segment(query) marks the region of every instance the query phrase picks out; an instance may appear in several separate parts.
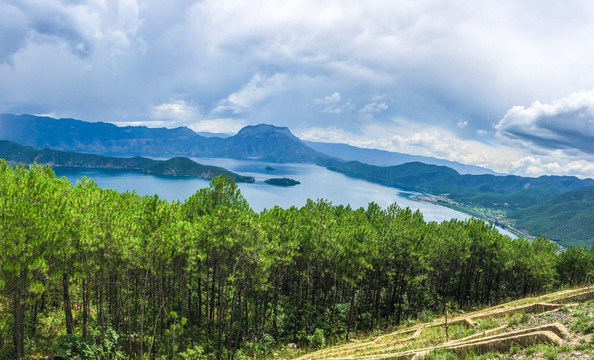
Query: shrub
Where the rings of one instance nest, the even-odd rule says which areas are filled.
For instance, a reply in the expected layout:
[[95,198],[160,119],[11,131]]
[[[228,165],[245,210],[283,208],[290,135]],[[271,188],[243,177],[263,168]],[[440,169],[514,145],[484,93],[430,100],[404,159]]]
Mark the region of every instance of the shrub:
[[83,360],[100,360],[102,357],[102,349],[96,345],[88,342],[82,337],[71,335],[63,335],[58,338],[56,353],[63,356],[70,358],[78,355]]
[[317,327],[313,334],[307,337],[310,347],[314,349],[319,349],[324,347],[325,345],[325,338],[323,330]]

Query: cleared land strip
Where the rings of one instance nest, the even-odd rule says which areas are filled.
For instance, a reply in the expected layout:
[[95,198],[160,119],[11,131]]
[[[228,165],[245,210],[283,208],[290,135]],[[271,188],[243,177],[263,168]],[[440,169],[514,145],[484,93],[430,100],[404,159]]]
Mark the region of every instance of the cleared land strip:
[[[512,319],[524,314],[530,314],[529,318],[545,313],[555,313],[565,304],[579,303],[594,299],[594,290],[587,288],[562,291],[528,299],[524,299],[467,314],[448,321],[448,326],[462,326],[471,329],[478,329],[479,324],[476,322],[497,320],[496,327],[471,334],[461,339],[444,342],[443,337],[437,327],[445,327],[443,319],[430,323],[418,324],[413,327],[377,337],[371,340],[355,342],[321,350],[301,356],[298,360],[318,359],[341,360],[408,359],[421,358],[433,350],[442,349],[447,349],[455,352],[462,356],[471,353],[479,354],[496,351],[501,353],[508,352],[511,346],[515,344],[524,347],[541,343],[552,343],[559,344],[570,335],[564,325],[556,322],[538,326],[511,331],[506,331],[509,327],[506,319]],[[434,339],[427,339],[432,330]],[[435,345],[428,346],[432,341]],[[442,341],[437,345],[435,341]]]

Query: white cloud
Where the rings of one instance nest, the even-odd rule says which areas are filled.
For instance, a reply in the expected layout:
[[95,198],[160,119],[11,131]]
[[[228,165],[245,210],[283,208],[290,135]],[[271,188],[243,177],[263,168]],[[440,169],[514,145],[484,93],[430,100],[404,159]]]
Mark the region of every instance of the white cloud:
[[270,77],[266,77],[256,72],[252,77],[248,83],[239,90],[231,94],[225,99],[219,103],[219,105],[214,112],[217,113],[228,111],[232,111],[234,113],[241,113],[249,110],[254,105],[262,101],[283,91],[286,82],[288,78],[286,74],[281,74],[277,73]]
[[503,140],[510,140],[528,147],[533,146],[546,149],[573,149],[586,153],[594,154],[594,90],[573,93],[548,105],[537,101],[527,107],[521,106],[513,106],[495,126],[498,136]]
[[314,104],[319,104],[326,105],[339,103],[341,101],[341,97],[340,93],[336,92],[331,95],[327,96],[326,96],[322,98],[314,99]]
[[238,119],[224,118],[218,119],[205,119],[192,124],[188,127],[197,132],[227,133],[236,133],[248,124]]
[[319,106],[323,106],[323,109],[319,112],[337,115],[353,110],[355,107],[350,100],[343,102],[340,93],[335,92],[331,95],[325,96],[322,98],[318,98],[314,99],[314,104]]
[[151,115],[153,118],[177,123],[187,123],[191,121],[195,121],[201,118],[201,115],[198,108],[191,105],[182,100],[169,103],[165,103],[152,107],[151,111]]
[[561,154],[557,154],[557,156],[544,157],[530,156],[526,156],[512,162],[509,168],[510,172],[536,177],[544,175],[570,175],[582,178],[594,178],[594,163],[592,158],[575,160],[567,157]]
[[295,131],[296,136],[303,140],[311,141],[335,143],[358,144],[363,138],[352,133],[336,127],[335,125],[330,127],[323,128],[319,127],[313,127],[305,129]]
[[[577,89],[594,89],[594,74],[591,70],[594,2],[570,2],[561,7],[544,6],[535,0],[524,2],[484,2],[417,0],[349,2],[306,0],[297,2],[270,0],[251,2],[236,0],[171,1],[137,0],[21,0],[0,3],[0,112],[31,113],[51,113],[85,120],[172,126],[187,124],[207,131],[226,131],[239,125],[267,122],[296,129],[326,129],[329,138],[342,136],[357,144],[463,160],[511,171],[566,171],[577,174],[593,152],[592,91],[568,95]],[[514,170],[511,164],[531,155],[541,162],[519,162]],[[398,117],[408,119],[404,126],[389,121]],[[552,158],[547,154],[558,148],[565,150]],[[517,104],[531,104],[536,98],[541,101],[530,106],[513,108]],[[502,119],[495,128],[490,119]]]
[[384,102],[373,102],[364,106],[361,110],[361,112],[368,113],[380,113],[388,109],[388,105]]

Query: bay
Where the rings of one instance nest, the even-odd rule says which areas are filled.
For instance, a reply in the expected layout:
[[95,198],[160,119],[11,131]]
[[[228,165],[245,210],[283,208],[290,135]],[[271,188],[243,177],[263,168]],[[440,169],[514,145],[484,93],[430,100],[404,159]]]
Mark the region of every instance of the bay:
[[[323,199],[335,205],[349,205],[353,208],[367,207],[370,202],[375,202],[384,209],[396,202],[402,209],[408,207],[414,210],[420,210],[425,220],[440,222],[454,218],[462,220],[470,218],[467,214],[445,207],[425,202],[416,201],[409,198],[413,193],[352,178],[313,164],[271,163],[258,161],[211,158],[193,158],[193,160],[202,164],[219,166],[240,174],[255,177],[255,183],[238,183],[242,194],[254,211],[259,212],[277,205],[284,208],[292,206],[301,207],[310,199],[314,200]],[[70,168],[54,168],[58,177],[65,176],[73,185],[84,176],[92,179],[99,187],[114,189],[121,192],[134,191],[140,195],[156,195],[169,201],[183,201],[200,189],[209,186],[209,180],[201,179],[147,175],[137,171]],[[299,185],[288,187],[273,186],[265,183],[265,179],[286,177],[299,181]],[[503,229],[498,229],[504,234],[515,237],[513,234]]]

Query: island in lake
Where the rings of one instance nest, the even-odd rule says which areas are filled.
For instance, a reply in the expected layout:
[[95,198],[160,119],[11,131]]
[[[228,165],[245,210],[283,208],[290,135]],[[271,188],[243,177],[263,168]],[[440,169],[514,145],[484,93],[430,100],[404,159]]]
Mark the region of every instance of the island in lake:
[[272,185],[279,186],[294,186],[300,184],[300,182],[293,179],[287,178],[273,178],[265,180],[265,183]]

